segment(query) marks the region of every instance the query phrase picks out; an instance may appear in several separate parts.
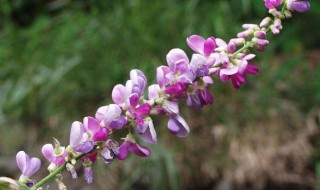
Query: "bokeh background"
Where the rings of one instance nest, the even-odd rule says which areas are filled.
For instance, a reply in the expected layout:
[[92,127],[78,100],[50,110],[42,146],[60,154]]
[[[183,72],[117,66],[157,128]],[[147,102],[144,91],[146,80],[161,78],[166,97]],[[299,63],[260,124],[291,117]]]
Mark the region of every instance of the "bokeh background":
[[[43,163],[47,164],[41,155],[40,151],[43,144],[52,142],[52,137],[58,138],[64,145],[68,143],[70,125],[74,120],[79,120],[88,115],[94,115],[97,108],[111,102],[110,94],[114,85],[125,82],[129,77],[129,70],[136,68],[141,69],[146,75],[150,84],[155,82],[155,69],[160,65],[166,64],[165,57],[170,49],[178,47],[191,53],[184,40],[192,34],[220,37],[227,40],[233,37],[240,31],[242,23],[257,23],[268,14],[262,0],[163,0],[159,1],[141,0],[52,0],[48,1],[34,0],[1,0],[0,7],[0,176],[8,176],[18,178],[19,172],[15,162],[16,151],[24,150],[30,155],[42,157]],[[169,189],[260,190],[275,189],[306,190],[319,188],[320,178],[320,27],[320,0],[310,0],[312,6],[310,11],[304,14],[295,13],[294,18],[286,21],[282,33],[278,36],[269,38],[271,43],[264,53],[259,53],[254,63],[261,67],[261,72],[239,90],[233,89],[231,83],[222,84],[219,80],[210,88],[216,99],[214,105],[205,107],[200,113],[186,106],[181,106],[181,112],[191,128],[191,133],[186,139],[180,139],[168,133],[165,120],[155,117],[155,125],[159,137],[157,145],[150,146],[153,152],[152,158],[144,159],[132,156],[125,161],[116,161],[107,166],[100,161],[94,166],[95,182],[89,186],[84,183],[82,172],[78,165],[80,179],[76,181],[71,180],[68,173],[64,173],[64,182],[71,189],[111,189]],[[46,175],[46,166],[34,178],[38,180]],[[51,188],[56,190],[56,184],[50,183]]]

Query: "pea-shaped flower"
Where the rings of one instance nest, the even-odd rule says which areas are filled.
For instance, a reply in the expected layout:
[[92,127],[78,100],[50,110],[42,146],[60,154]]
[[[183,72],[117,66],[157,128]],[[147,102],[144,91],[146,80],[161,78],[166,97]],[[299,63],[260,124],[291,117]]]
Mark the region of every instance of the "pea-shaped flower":
[[27,185],[28,187],[32,187],[34,185],[34,181],[30,179],[31,176],[38,171],[41,165],[41,160],[35,157],[34,157],[30,159],[28,155],[23,151],[19,151],[16,156],[16,161],[19,168],[22,173],[22,174],[19,179],[20,182]]

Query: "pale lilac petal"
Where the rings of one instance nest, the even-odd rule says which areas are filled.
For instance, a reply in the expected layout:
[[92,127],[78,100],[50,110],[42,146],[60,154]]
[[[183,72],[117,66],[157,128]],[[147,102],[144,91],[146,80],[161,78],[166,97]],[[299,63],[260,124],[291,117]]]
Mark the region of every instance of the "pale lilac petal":
[[214,84],[214,80],[210,77],[209,76],[205,76],[201,79],[207,84]]
[[190,48],[196,52],[202,54],[204,54],[204,49],[205,39],[200,36],[196,35],[193,35],[188,38],[187,39],[187,43]]
[[293,2],[290,7],[290,9],[295,10],[302,13],[303,12],[305,12],[309,10],[310,8],[310,3],[306,1],[296,1],[298,2]]
[[84,132],[84,128],[82,124],[83,123],[81,123],[77,121],[76,121],[72,123],[70,134],[70,146],[73,147],[74,147],[81,143],[83,136]]
[[227,43],[223,40],[219,38],[215,38],[217,39],[215,40],[218,47],[227,47]]
[[43,155],[48,161],[53,162],[54,162],[55,158],[54,154],[53,153],[54,148],[53,148],[52,144],[45,144],[42,148],[42,153]]
[[93,172],[91,167],[84,167],[84,175],[85,181],[88,183],[86,184],[91,184],[93,181]]
[[99,108],[97,112],[95,117],[100,121],[104,121],[105,126],[109,126],[112,121],[116,118],[117,118],[121,115],[122,111],[122,110],[118,105],[114,104],[110,104],[110,105]]
[[154,84],[148,87],[148,96],[149,100],[151,100],[158,99],[159,97],[159,93],[160,89],[159,85],[155,84]]
[[160,88],[161,88],[166,85],[170,83],[171,82],[169,78],[167,76],[170,72],[171,74],[171,69],[169,67],[165,66],[161,66],[157,68],[157,74],[156,79],[157,77],[157,83],[159,84]]
[[113,88],[112,95],[112,99],[115,104],[120,104],[124,103],[125,93],[125,87],[123,85],[119,84],[117,85]]
[[179,112],[179,106],[177,101],[167,100],[165,100],[164,103],[163,107],[165,111],[171,115],[174,114],[178,114]]
[[25,173],[28,168],[28,167],[30,164],[30,159],[28,155],[23,151],[19,151],[16,156],[16,161],[19,168],[22,173]]
[[255,58],[257,56],[254,54],[249,54],[244,57],[245,60],[249,61]]
[[186,137],[190,131],[188,124],[185,121],[180,115],[173,115],[175,116],[171,116],[168,123],[168,128],[172,134],[174,134],[179,137]]
[[80,144],[79,144],[72,148],[75,150],[75,151],[83,153],[87,153],[91,151],[93,149],[94,145],[92,141],[87,141],[85,142],[84,142]]
[[152,144],[156,144],[157,142],[157,135],[155,130],[154,127],[152,120],[149,120],[148,123],[148,127],[146,131],[142,134],[140,135],[142,140],[143,140],[147,143]]
[[108,109],[108,106],[103,106],[101,107],[100,107],[97,111],[95,115],[95,118],[100,121],[100,122],[104,120],[106,114]]
[[133,69],[135,70],[131,70],[130,73],[130,79],[135,82],[139,84],[141,91],[144,91],[144,89],[147,83],[147,80],[144,74],[141,70]]
[[30,163],[27,169],[23,174],[26,176],[30,177],[39,170],[40,166],[41,166],[41,162],[40,159],[33,157],[35,158],[31,158]]
[[242,74],[244,73],[247,67],[248,63],[244,58],[243,60],[241,60],[239,68],[239,73]]
[[183,61],[188,64],[189,62],[189,60],[186,54],[183,50],[176,48],[177,49],[172,49],[167,55],[167,61],[168,65],[171,70],[174,70],[175,66],[178,61]]
[[231,68],[229,68],[221,69],[220,71],[220,75],[232,75],[238,72],[239,71],[239,67],[235,66]]
[[83,121],[83,124],[86,130],[86,131],[90,131],[93,135],[94,134],[100,131],[101,129],[99,121],[92,117],[85,117]]

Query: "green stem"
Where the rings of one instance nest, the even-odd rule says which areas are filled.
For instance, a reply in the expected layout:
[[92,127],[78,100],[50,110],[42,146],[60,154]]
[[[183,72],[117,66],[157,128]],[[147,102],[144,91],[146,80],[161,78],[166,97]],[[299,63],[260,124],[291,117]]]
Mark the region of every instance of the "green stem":
[[37,189],[49,181],[53,179],[65,169],[66,167],[67,162],[65,163],[60,167],[58,169],[51,173],[40,181],[34,185],[31,189],[31,190],[35,190]]
[[[57,175],[59,174],[65,169],[68,162],[66,162],[56,170],[55,171],[51,173],[40,181],[33,186],[30,190],[36,190],[49,181],[56,178]],[[80,154],[80,155],[76,157],[76,161],[77,160],[83,157],[86,154]]]
[[234,53],[234,57],[239,53],[244,51],[253,46],[254,43],[251,41],[248,42],[241,48]]

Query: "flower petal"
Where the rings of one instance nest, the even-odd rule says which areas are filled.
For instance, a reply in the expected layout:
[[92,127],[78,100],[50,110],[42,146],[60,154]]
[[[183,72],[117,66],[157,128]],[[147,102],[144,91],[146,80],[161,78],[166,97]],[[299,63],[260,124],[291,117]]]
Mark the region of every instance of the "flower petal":
[[112,95],[112,99],[115,104],[122,104],[124,102],[125,96],[125,87],[123,85],[119,84],[117,85],[113,88]]
[[84,132],[84,128],[81,122],[76,121],[72,123],[70,134],[70,146],[73,148],[79,144],[81,143],[83,136]]
[[180,115],[173,115],[175,116],[171,116],[168,123],[168,128],[172,134],[174,134],[179,137],[186,137],[190,131],[188,124],[185,121]]
[[19,168],[22,173],[26,173],[25,172],[27,169],[30,163],[30,159],[28,155],[23,151],[19,151],[16,156],[16,161]]
[[128,148],[128,150],[138,156],[143,157],[149,157],[151,156],[151,152],[149,148],[145,146],[139,145],[135,143],[131,143]]
[[53,148],[52,144],[45,144],[42,148],[42,153],[43,155],[48,161],[53,162],[54,162],[55,158],[53,152],[54,148]]
[[30,163],[27,169],[23,174],[26,176],[30,177],[39,170],[40,166],[41,166],[41,162],[39,158],[34,158],[36,157],[32,158],[31,157]]
[[92,117],[85,117],[83,121],[83,124],[86,130],[86,131],[90,131],[93,135],[94,134],[100,131],[101,129],[99,121]]
[[155,130],[154,127],[152,120],[149,120],[148,122],[148,126],[146,130],[143,134],[140,135],[142,140],[146,142],[147,143],[152,144],[156,144],[157,142],[157,135]]
[[189,62],[189,60],[186,54],[183,50],[176,48],[177,49],[172,49],[167,55],[167,61],[168,65],[171,70],[174,70],[175,66],[178,61],[180,62],[182,61],[188,64]]
[[190,48],[196,52],[202,54],[204,54],[204,49],[205,39],[202,37],[198,35],[193,35],[188,38],[187,39],[187,43]]

